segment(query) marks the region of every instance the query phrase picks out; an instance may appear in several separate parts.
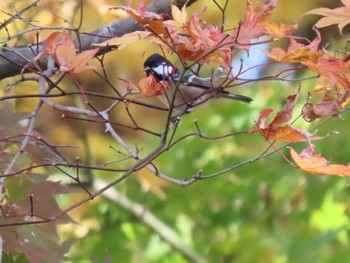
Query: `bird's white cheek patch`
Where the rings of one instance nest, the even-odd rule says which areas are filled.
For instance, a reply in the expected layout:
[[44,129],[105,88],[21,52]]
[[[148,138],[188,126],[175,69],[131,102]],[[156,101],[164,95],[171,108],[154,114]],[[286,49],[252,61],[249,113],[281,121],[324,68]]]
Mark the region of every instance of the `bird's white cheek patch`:
[[153,71],[159,75],[163,75],[167,76],[173,74],[174,72],[174,70],[172,66],[168,65],[160,65],[151,69],[153,70]]

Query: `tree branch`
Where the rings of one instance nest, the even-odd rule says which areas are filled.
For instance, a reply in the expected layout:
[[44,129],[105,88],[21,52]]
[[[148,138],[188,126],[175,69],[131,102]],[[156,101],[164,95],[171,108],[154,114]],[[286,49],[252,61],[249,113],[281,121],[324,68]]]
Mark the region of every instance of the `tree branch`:
[[[39,43],[38,45],[34,44],[26,46],[16,47],[2,47],[0,53],[0,80],[2,79],[20,74],[24,66],[34,59],[37,54],[33,51],[35,50],[42,51],[44,47],[44,43]],[[103,42],[112,37],[119,37],[138,30],[143,30],[143,28],[136,24],[134,20],[130,17],[122,20],[115,21],[101,28],[89,33],[83,33],[79,38],[79,46],[77,38],[75,41],[76,46],[79,47],[80,51],[88,50],[94,48],[91,44]],[[171,14],[171,0],[156,0],[147,6],[148,11],[154,12],[160,14]],[[180,8],[186,4],[187,0],[177,0],[172,2]],[[108,52],[112,50],[110,47],[103,47],[96,55],[100,55]],[[44,57],[40,62],[43,66],[47,64]],[[190,5],[198,0],[190,0],[187,5]]]

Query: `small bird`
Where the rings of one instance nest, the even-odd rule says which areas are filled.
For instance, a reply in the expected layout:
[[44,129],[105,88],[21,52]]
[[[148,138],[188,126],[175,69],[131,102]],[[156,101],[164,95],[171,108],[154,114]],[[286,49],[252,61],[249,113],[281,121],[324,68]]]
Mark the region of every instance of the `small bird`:
[[[241,95],[226,91],[218,87],[213,86],[212,81],[208,79],[201,78],[192,73],[187,73],[182,76],[182,71],[169,62],[166,58],[157,53],[147,58],[144,63],[144,71],[148,78],[151,74],[155,78],[157,82],[162,84],[166,80],[169,84],[169,88],[164,84],[164,91],[162,95],[158,96],[161,101],[168,107],[172,106],[176,113],[181,112],[183,113],[190,112],[192,108],[200,104],[213,97],[221,97],[249,103],[253,100],[246,96]],[[178,84],[178,89],[175,88]]]

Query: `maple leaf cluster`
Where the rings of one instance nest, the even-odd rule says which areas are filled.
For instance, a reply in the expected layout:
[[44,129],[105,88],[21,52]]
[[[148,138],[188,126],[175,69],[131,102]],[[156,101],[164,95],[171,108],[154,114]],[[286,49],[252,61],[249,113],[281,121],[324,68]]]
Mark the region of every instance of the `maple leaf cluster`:
[[[287,37],[297,29],[297,24],[289,25],[270,21],[272,12],[276,5],[276,1],[272,0],[262,4],[255,1],[247,0],[247,12],[241,24],[236,28],[226,31],[199,18],[198,14],[188,17],[185,4],[180,11],[175,5],[172,5],[172,20],[155,13],[147,11],[145,4],[141,3],[134,9],[129,6],[118,6],[111,9],[121,9],[128,13],[138,24],[144,27],[145,31],[138,31],[127,34],[121,37],[114,38],[97,45],[98,46],[117,46],[119,50],[141,40],[147,40],[158,44],[170,51],[176,53],[181,61],[192,61],[196,63],[203,64],[210,62],[216,62],[221,66],[228,71],[231,69],[231,63],[238,49],[249,50],[252,40],[262,36],[277,37]],[[151,81],[146,79],[140,81],[139,86],[131,85],[131,87],[138,90],[146,96],[151,96],[158,95],[162,90]]]
[[[280,48],[274,48],[269,52],[266,51],[265,54],[276,61],[288,63],[299,63],[320,75],[314,90],[314,94],[320,93],[325,95],[316,105],[308,103],[304,106],[303,113],[303,118],[308,121],[312,121],[325,116],[340,116],[339,106],[344,107],[350,102],[350,74],[349,53],[345,51],[342,55],[346,54],[346,57],[337,57],[335,54],[320,48],[321,36],[317,30],[317,37],[307,45],[297,42],[295,37],[290,36],[290,44],[286,51]],[[324,16],[315,25],[316,28],[321,28],[333,25],[338,25],[340,33],[347,24],[350,24],[349,14],[350,8],[350,1],[346,0],[342,0],[344,6],[333,9],[323,8],[318,8],[305,13],[308,14],[316,14]]]
[[[308,147],[306,148],[299,154],[292,148],[290,146],[290,153],[293,160],[297,163],[297,167],[306,172],[317,175],[327,175],[350,176],[350,166],[335,164],[331,164],[325,158],[318,154],[314,154],[316,146],[311,144],[311,141],[323,139],[322,137],[316,137],[306,131],[289,124],[284,124],[292,119],[292,114],[299,91],[298,93],[287,97],[288,101],[281,111],[277,113],[271,122],[267,125],[266,121],[273,111],[273,109],[268,108],[261,111],[259,119],[255,122],[257,129],[251,130],[250,133],[260,133],[271,145],[278,153],[282,155],[274,145],[274,141],[287,142],[301,142],[305,141],[308,142]],[[287,158],[284,155],[283,157],[289,162]]]
[[[318,81],[317,88],[314,93],[325,93],[324,97],[315,108],[318,108],[319,114],[315,113],[314,106],[311,110],[309,103],[308,107],[303,114],[304,119],[311,121],[317,118],[327,116],[335,116],[339,115],[338,108],[339,105],[344,106],[348,103],[350,94],[350,64],[342,58],[338,58],[331,55],[327,51],[319,49],[321,38],[317,33],[317,37],[307,45],[299,43],[292,37],[290,37],[290,44],[286,51],[278,47],[273,49],[269,52],[265,50],[265,54],[276,61],[288,63],[299,63],[303,65],[307,68],[317,73],[321,76]],[[332,92],[334,92],[334,96],[328,95]],[[327,107],[323,105],[327,103]]]
[[[129,6],[121,6],[113,8],[125,10],[140,25],[144,27],[145,31],[139,31],[106,41],[100,46],[116,46],[120,49],[140,40],[148,40],[156,43],[177,54],[181,61],[187,60],[202,64],[214,61],[228,71],[231,69],[231,63],[238,49],[249,50],[253,39],[265,36],[272,38],[281,38],[286,37],[290,39],[290,45],[286,50],[277,47],[269,51],[264,51],[266,55],[277,62],[290,63],[298,63],[310,70],[320,75],[314,93],[324,93],[322,100],[315,104],[308,102],[303,107],[302,116],[306,121],[310,121],[327,116],[340,116],[339,107],[347,104],[350,99],[350,67],[347,59],[337,57],[325,50],[320,48],[321,37],[318,31],[315,39],[306,44],[299,43],[293,33],[297,28],[297,24],[290,24],[278,23],[271,20],[272,12],[276,6],[275,0],[265,2],[248,0],[244,18],[237,28],[225,31],[198,18],[198,14],[188,18],[185,5],[180,11],[176,6],[172,6],[172,19],[165,20],[163,16],[147,11],[145,4],[140,4],[135,10]],[[268,141],[273,145],[272,141],[293,142],[308,142],[309,146],[300,156],[291,148],[291,156],[303,171],[315,174],[336,174],[342,176],[349,172],[347,166],[335,165],[330,166],[326,160],[319,155],[313,155],[315,148],[310,141],[322,139],[321,137],[315,137],[307,131],[295,127],[286,123],[291,120],[296,100],[300,91],[296,94],[287,97],[288,102],[269,124],[265,122],[274,110],[269,108],[261,111],[260,116],[256,124],[257,129],[251,131],[251,133],[259,132]],[[305,14],[317,14],[326,16],[317,23],[315,27],[323,27],[334,24],[338,24],[340,30],[350,22],[348,15],[350,1],[342,0],[345,6],[333,10],[321,8],[310,11]],[[163,85],[156,83],[150,76],[141,80],[138,86],[128,83],[133,88],[138,90],[146,96],[153,96],[161,94],[164,89]],[[341,168],[338,172],[334,167]],[[306,150],[309,154],[305,155]]]
[[[272,21],[271,16],[276,4],[276,0],[264,1],[247,0],[246,15],[237,27],[229,30],[225,30],[200,19],[197,14],[189,17],[185,5],[181,10],[172,4],[172,18],[148,11],[145,4],[141,3],[135,9],[129,6],[118,6],[111,9],[122,9],[131,16],[145,30],[132,32],[121,37],[113,38],[96,46],[117,46],[119,50],[141,40],[146,40],[157,44],[171,52],[176,53],[181,61],[191,61],[200,65],[210,62],[216,62],[229,72],[231,68],[231,64],[238,50],[249,50],[252,44],[252,40],[265,36],[272,38],[289,38],[290,44],[286,50],[278,47],[263,52],[276,62],[291,63],[297,63],[310,70],[320,75],[313,94],[320,93],[324,96],[318,103],[314,104],[308,101],[303,107],[302,116],[306,121],[310,121],[327,116],[340,116],[339,107],[347,105],[350,100],[350,66],[348,62],[350,55],[344,52],[347,58],[338,57],[324,49],[320,48],[321,36],[318,31],[315,39],[305,44],[299,42],[298,38],[292,35],[297,28],[297,24],[285,24]],[[319,158],[324,158],[313,154],[315,148],[311,146],[311,141],[322,139],[314,136],[306,131],[286,123],[291,120],[299,90],[297,94],[287,97],[288,102],[269,124],[265,123],[274,110],[269,108],[262,110],[255,129],[250,133],[259,133],[268,141],[297,142],[309,142],[309,155],[301,154],[298,158],[295,151],[291,150],[292,157],[303,170],[318,174],[322,173],[318,163],[324,163],[324,174],[329,174],[329,165]],[[61,71],[69,73],[80,73],[88,69],[95,68],[87,63],[96,55],[98,48],[77,54],[72,40],[64,31],[62,38],[57,40],[58,33],[51,34],[45,42],[45,49],[36,57],[51,56],[59,66]],[[315,27],[322,27],[337,24],[341,31],[350,22],[348,15],[350,4],[349,0],[343,0],[344,7],[334,9],[318,8],[305,14],[316,14],[326,16],[317,23]],[[139,85],[134,85],[130,81],[121,79],[131,87],[139,91],[146,96],[158,96],[170,87],[166,81],[157,82],[152,75],[140,80]],[[307,158],[313,158],[312,162],[318,160],[317,165],[304,168]]]
[[77,53],[76,48],[72,39],[68,33],[64,30],[63,30],[61,38],[59,38],[60,32],[55,32],[50,34],[44,42],[45,46],[42,52],[39,53],[29,65],[43,57],[47,56],[53,59],[58,66],[60,71],[68,74],[73,81],[80,90],[86,102],[88,99],[83,88],[77,81],[72,74],[79,74],[87,70],[92,69],[98,69],[100,68],[94,65],[90,65],[89,63],[95,56],[99,50],[99,48],[96,48]]
[[95,56],[99,49],[100,48],[96,48],[91,50],[84,51],[78,54],[77,54],[75,46],[71,38],[64,30],[60,39],[58,38],[60,34],[59,32],[55,32],[49,35],[45,42],[45,47],[43,51],[38,54],[34,60],[35,61],[39,59],[44,56],[49,56],[53,58],[59,67],[60,71],[68,73],[78,74],[83,72],[89,69],[97,69],[98,67],[88,64]]
[[[298,63],[315,72],[320,75],[314,90],[315,94],[319,93],[324,94],[322,99],[314,105],[308,101],[304,106],[302,112],[302,116],[306,121],[310,121],[327,116],[340,116],[339,106],[345,107],[349,103],[350,97],[350,75],[349,54],[345,52],[346,58],[337,57],[333,54],[319,47],[322,38],[317,30],[317,37],[307,45],[298,43],[294,37],[290,36],[290,44],[286,51],[280,48],[274,48],[269,52],[265,50],[265,54],[276,61],[288,63]],[[258,129],[251,132],[259,132],[267,140],[273,140],[289,142],[293,142],[307,140],[310,145],[299,154],[291,147],[290,152],[291,156],[301,170],[309,173],[319,175],[327,175],[350,176],[350,167],[345,165],[335,164],[331,164],[324,158],[320,155],[314,153],[316,147],[309,142],[312,140],[319,139],[304,131],[288,125],[280,125],[290,119],[296,95],[288,97],[289,102],[269,125],[265,124],[266,119],[273,110],[271,109],[266,109],[261,112],[259,119],[256,123]],[[345,25],[350,23],[349,15],[350,7],[350,1],[346,0],[342,0],[344,7],[336,8],[332,10],[327,8],[318,8],[305,14],[316,14],[325,16],[316,23],[315,27],[320,28],[332,25],[337,25],[341,33]]]
[[128,6],[119,6],[112,9],[121,9],[127,12],[140,25],[144,27],[147,31],[139,31],[124,35],[125,36],[111,39],[99,45],[103,46],[118,46],[119,50],[129,45],[142,39],[147,39],[157,43],[174,52],[183,60],[193,61],[202,64],[213,61],[217,62],[226,69],[230,69],[230,65],[235,53],[239,49],[249,49],[251,40],[259,37],[265,35],[272,37],[284,37],[289,35],[296,30],[297,25],[290,25],[279,23],[268,22],[277,1],[270,1],[266,4],[257,4],[255,1],[247,0],[247,13],[239,28],[223,32],[219,27],[208,23],[206,21],[199,19],[197,14],[188,18],[188,16],[185,5],[180,11],[175,5],[172,5],[172,19],[165,20],[163,16],[147,11],[145,4],[141,3],[134,9]]

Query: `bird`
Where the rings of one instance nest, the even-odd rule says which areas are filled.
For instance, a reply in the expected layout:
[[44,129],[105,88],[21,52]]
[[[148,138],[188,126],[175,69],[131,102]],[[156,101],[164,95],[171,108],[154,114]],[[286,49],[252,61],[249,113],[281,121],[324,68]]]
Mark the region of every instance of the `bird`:
[[[157,82],[164,86],[163,92],[158,97],[165,106],[170,107],[177,113],[187,113],[192,111],[194,107],[200,105],[213,97],[226,98],[249,103],[253,100],[249,97],[224,90],[222,88],[214,86],[210,78],[202,78],[192,72],[183,74],[181,70],[177,68],[169,61],[161,55],[156,53],[148,57],[144,62],[144,71],[147,77],[153,76]],[[168,82],[168,85],[164,85],[165,81]]]

